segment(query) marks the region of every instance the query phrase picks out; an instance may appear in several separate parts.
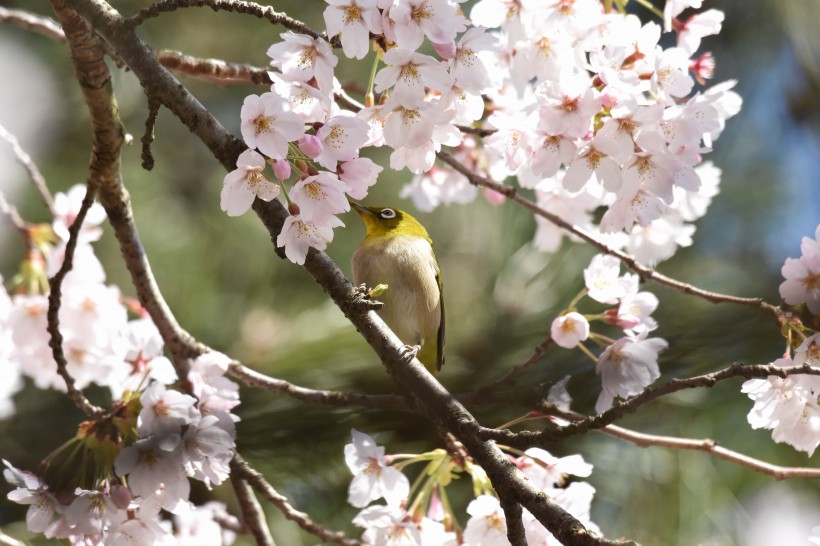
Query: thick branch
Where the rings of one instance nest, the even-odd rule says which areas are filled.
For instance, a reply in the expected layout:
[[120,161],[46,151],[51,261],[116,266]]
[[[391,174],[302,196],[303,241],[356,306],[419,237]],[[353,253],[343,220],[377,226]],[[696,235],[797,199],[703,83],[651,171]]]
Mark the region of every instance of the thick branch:
[[52,0],[52,4],[59,17],[71,49],[77,76],[91,117],[92,131],[92,157],[89,168],[89,184],[98,189],[101,204],[105,209],[118,241],[126,266],[131,274],[140,302],[150,315],[174,357],[180,376],[186,377],[185,357],[195,356],[200,353],[190,348],[198,345],[177,323],[158,289],[138,235],[130,206],[130,199],[121,179],[120,170],[120,150],[123,143],[124,133],[111,83],[110,74],[103,58],[103,50],[96,34],[92,33],[86,22],[73,11],[72,1]]

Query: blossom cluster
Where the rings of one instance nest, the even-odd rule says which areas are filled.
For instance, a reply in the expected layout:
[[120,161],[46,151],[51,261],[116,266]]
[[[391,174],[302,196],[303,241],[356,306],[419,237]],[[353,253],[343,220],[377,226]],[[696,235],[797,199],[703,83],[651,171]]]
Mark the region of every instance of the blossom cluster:
[[[660,376],[657,360],[659,353],[669,345],[661,338],[647,338],[648,334],[657,328],[657,323],[651,316],[658,306],[658,299],[654,294],[639,290],[639,279],[637,275],[629,273],[620,276],[620,260],[611,255],[596,255],[584,271],[585,289],[572,303],[570,307],[553,320],[550,331],[552,340],[559,346],[570,349],[589,339],[603,343],[605,348],[596,359],[596,373],[602,377],[602,391],[596,404],[596,411],[601,412],[611,407],[615,397],[626,398],[638,394]],[[583,315],[575,310],[575,304],[585,295],[601,303],[617,306],[595,315]],[[623,337],[613,340],[602,335],[591,333],[589,320],[599,320],[623,330]],[[585,349],[586,354],[592,355],[589,350]]]
[[[361,60],[374,48],[373,73],[361,107],[352,102],[333,73],[338,61],[327,40],[287,31],[268,51],[273,67],[271,92],[246,97],[241,113],[241,133],[248,148],[224,182],[221,207],[232,216],[246,212],[255,198],[273,200],[296,169],[291,191],[285,193],[291,214],[277,242],[294,262],[303,264],[308,248],[324,249],[342,224],[337,215],[350,209],[346,198],[363,199],[382,169],[359,154],[363,148],[384,146],[391,148],[390,168],[409,170],[417,175],[402,191],[423,211],[442,204],[470,202],[478,193],[465,176],[446,166],[434,165],[437,151],[448,145],[462,164],[500,184],[514,176],[522,187],[534,190],[540,206],[593,233],[608,234],[613,244],[636,254],[645,263],[669,258],[679,246],[691,244],[693,221],[703,215],[719,184],[720,170],[701,161],[741,103],[730,82],[706,88],[715,64],[710,52],[697,55],[702,38],[719,32],[724,14],[713,9],[678,20],[684,8],[701,5],[699,0],[669,2],[663,29],[676,34],[677,46],[663,49],[659,44],[663,28],[656,22],[642,24],[636,15],[606,10],[600,0],[551,1],[523,0],[480,0],[466,16],[456,0],[329,0],[324,15],[328,38],[339,38],[344,56]],[[563,237],[557,228],[540,220],[535,244],[547,251],[555,250]],[[607,207],[599,223],[593,222],[593,210]],[[489,199],[499,203],[501,195],[488,191]],[[264,174],[267,162],[272,166],[273,178]]]
[[[752,379],[744,382],[741,390],[755,402],[747,417],[749,423],[754,429],[762,428],[771,430],[773,441],[787,443],[811,456],[820,444],[820,375],[795,374],[784,378],[773,376],[763,379]],[[820,317],[820,225],[815,231],[815,240],[805,236],[801,242],[801,258],[787,258],[782,268],[782,273],[785,279],[780,286],[780,294],[786,303],[792,305],[804,305],[811,314]],[[788,369],[800,366],[820,367],[820,334],[801,324],[790,322],[786,324],[789,341],[794,337],[801,340],[792,357],[790,344],[783,356],[775,360],[772,365]]]
[[[202,481],[209,488],[228,478],[228,464],[233,455],[236,417],[230,411],[239,404],[238,385],[225,377],[229,359],[218,353],[205,353],[194,360],[184,382],[190,386],[188,395],[174,388],[181,381],[172,363],[163,354],[163,341],[156,326],[137,303],[124,298],[116,286],[105,284],[105,273],[91,245],[101,237],[105,212],[99,204],[92,204],[78,232],[72,270],[64,277],[58,317],[67,371],[81,390],[93,383],[108,388],[114,401],[113,410],[99,422],[82,423],[76,436],[54,452],[45,465],[47,479],[6,465],[5,478],[18,488],[8,494],[10,500],[30,506],[26,520],[31,531],[84,544],[190,544],[191,535],[218,524],[213,521],[214,506],[197,507],[189,502],[190,478]],[[3,286],[0,290],[0,366],[5,374],[0,391],[0,417],[14,413],[11,395],[22,386],[22,377],[30,378],[36,388],[66,390],[64,379],[58,374],[47,329],[48,287],[45,277],[53,277],[63,264],[70,228],[80,211],[86,189],[79,185],[55,195],[52,225],[29,226],[31,243],[10,295]],[[174,514],[174,527],[159,515],[163,509]],[[222,544],[222,532],[209,534],[210,544]],[[137,317],[129,320],[129,311]]]
[[[85,449],[84,456],[93,461],[95,475],[99,476],[89,489],[79,485],[71,489],[53,485],[36,475],[18,470],[6,461],[5,479],[18,488],[8,494],[10,500],[29,506],[27,521],[29,529],[50,538],[66,538],[75,543],[108,545],[131,544],[206,544],[179,540],[169,522],[160,517],[162,509],[173,514],[176,529],[187,529],[180,538],[190,535],[192,539],[199,533],[190,530],[215,526],[213,507],[198,507],[189,502],[190,478],[202,481],[209,487],[219,484],[229,476],[229,462],[233,455],[236,417],[229,411],[238,404],[238,385],[224,377],[229,359],[218,353],[207,353],[195,359],[188,377],[196,397],[170,389],[161,381],[153,380],[139,393],[129,395],[116,406],[112,425],[117,427],[120,436],[116,440],[93,425],[82,427],[77,439]],[[208,536],[209,544],[220,545],[232,537],[219,533]],[[54,471],[64,476],[71,474],[72,469],[67,467]],[[128,417],[139,408],[135,420]],[[59,465],[60,461],[52,460],[48,465]],[[71,449],[69,442],[63,449]]]
[[[345,459],[354,477],[349,488],[348,501],[354,506],[362,509],[352,522],[363,529],[362,542],[372,546],[407,546],[433,544],[440,546],[508,546],[505,515],[486,475],[470,458],[456,458],[441,449],[418,455],[407,454],[387,456],[383,447],[377,445],[372,437],[353,429],[351,443],[345,446]],[[539,489],[545,492],[552,501],[578,519],[592,532],[601,532],[590,518],[590,509],[595,489],[588,483],[567,478],[591,476],[592,468],[579,454],[558,458],[539,448],[532,448],[517,456],[509,456],[512,463]],[[466,508],[467,518],[458,518],[447,496],[447,487],[463,472],[471,475],[475,497]],[[523,519],[528,544],[562,544],[525,508]],[[427,479],[411,493],[408,478],[399,470],[415,462],[426,462],[428,467],[421,474]],[[383,498],[386,504],[370,504]],[[459,523],[459,519],[467,521],[463,528]]]

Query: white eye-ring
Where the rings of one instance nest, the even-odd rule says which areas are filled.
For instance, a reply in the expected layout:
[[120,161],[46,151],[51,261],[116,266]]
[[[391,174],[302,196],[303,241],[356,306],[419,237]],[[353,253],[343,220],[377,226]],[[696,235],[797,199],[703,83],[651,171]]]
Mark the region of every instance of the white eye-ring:
[[378,214],[384,219],[391,219],[396,217],[396,211],[390,208],[385,208]]

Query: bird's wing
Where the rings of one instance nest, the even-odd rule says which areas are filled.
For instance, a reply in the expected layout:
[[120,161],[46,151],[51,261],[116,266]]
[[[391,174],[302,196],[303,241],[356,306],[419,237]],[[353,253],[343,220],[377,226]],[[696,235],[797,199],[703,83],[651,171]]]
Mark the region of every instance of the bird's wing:
[[439,264],[437,260],[435,260],[436,266],[436,281],[439,289],[440,309],[440,323],[437,338],[437,360],[438,370],[440,371],[444,363],[445,330],[445,309],[442,277]]

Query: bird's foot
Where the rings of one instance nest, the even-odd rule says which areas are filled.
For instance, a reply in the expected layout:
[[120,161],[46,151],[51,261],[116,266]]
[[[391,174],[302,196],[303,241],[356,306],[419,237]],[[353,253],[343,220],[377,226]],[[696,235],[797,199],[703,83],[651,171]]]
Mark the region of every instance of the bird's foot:
[[403,356],[408,362],[417,357],[421,349],[421,345],[404,345],[404,352]]
[[[360,313],[365,313],[372,310],[377,310],[383,307],[383,303],[372,299],[372,294],[375,289],[370,289],[364,284],[354,287],[349,296],[348,301],[353,311]],[[385,285],[380,285],[375,288],[377,288]]]

